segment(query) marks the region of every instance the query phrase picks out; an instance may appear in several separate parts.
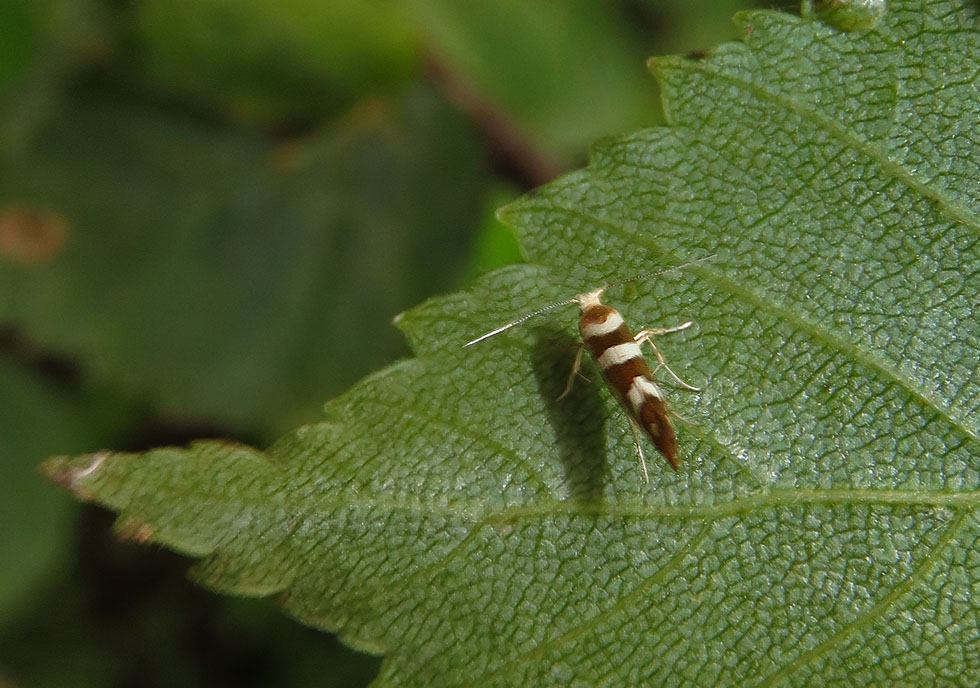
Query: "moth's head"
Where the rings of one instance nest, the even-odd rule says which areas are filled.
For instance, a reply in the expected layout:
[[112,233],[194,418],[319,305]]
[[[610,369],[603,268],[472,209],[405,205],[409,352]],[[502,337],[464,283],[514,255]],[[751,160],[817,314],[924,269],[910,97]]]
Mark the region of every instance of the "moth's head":
[[601,297],[608,285],[592,291],[581,294],[575,297],[574,301],[579,305],[581,313],[584,312],[593,307],[601,305]]

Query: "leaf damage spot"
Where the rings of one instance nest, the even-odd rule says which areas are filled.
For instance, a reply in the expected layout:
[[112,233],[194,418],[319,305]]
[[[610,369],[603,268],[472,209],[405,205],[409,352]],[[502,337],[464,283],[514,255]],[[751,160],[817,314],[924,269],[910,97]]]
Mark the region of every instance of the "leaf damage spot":
[[85,468],[79,470],[75,473],[74,478],[76,480],[82,479],[94,473],[102,464],[108,456],[108,452],[100,452],[93,455],[91,463]]
[[0,257],[23,265],[36,265],[48,262],[60,252],[66,241],[68,234],[68,222],[64,215],[52,209],[12,205],[0,210]]
[[132,542],[138,544],[144,544],[149,541],[153,537],[154,531],[152,527],[144,521],[137,519],[126,519],[118,524],[116,530],[118,538],[122,541],[127,542]]

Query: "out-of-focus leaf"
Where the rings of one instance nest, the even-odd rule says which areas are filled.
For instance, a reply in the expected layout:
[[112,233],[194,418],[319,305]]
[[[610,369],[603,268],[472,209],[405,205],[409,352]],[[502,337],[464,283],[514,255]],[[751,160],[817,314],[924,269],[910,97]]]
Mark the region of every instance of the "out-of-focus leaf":
[[468,82],[478,93],[508,114],[516,117],[537,147],[568,159],[581,153],[583,143],[617,131],[650,124],[657,111],[653,86],[640,67],[646,55],[638,38],[627,31],[628,23],[608,6],[583,0],[533,4],[519,0],[485,0],[461,2],[454,0],[401,0],[407,14],[412,17],[438,59],[445,61],[450,69]]
[[95,393],[76,393],[67,391],[29,371],[6,355],[0,354],[0,515],[0,593],[0,628],[11,614],[24,609],[49,572],[57,568],[56,564],[67,559],[74,511],[68,502],[52,493],[38,474],[36,466],[38,460],[54,452],[87,451],[109,444],[118,439],[118,433],[130,417],[122,405]]
[[381,3],[352,0],[324,0],[313,4],[304,0],[283,0],[272,3],[262,0],[145,0],[135,5],[132,21],[133,37],[141,69],[155,86],[234,110],[247,118],[274,123],[286,119],[319,117],[351,102],[354,97],[396,85],[415,73],[414,34],[399,13]]
[[[77,102],[0,183],[0,318],[48,348],[74,356],[84,371],[135,396],[146,396],[166,413],[266,428],[283,426],[294,414],[311,418],[322,401],[403,348],[397,333],[386,326],[393,314],[451,282],[458,273],[478,211],[479,160],[467,125],[429,94],[418,91],[395,103],[378,102],[353,111],[344,125],[326,135],[273,148],[261,140],[98,100]],[[361,330],[389,335],[358,336]]]
[[656,27],[657,31],[654,39],[661,52],[672,52],[681,53],[705,49],[722,41],[736,37],[736,28],[731,20],[732,15],[741,10],[754,9],[779,9],[796,12],[801,4],[794,0],[774,0],[760,2],[755,0],[632,0],[626,0],[636,11],[641,12],[648,22]]
[[9,0],[0,5],[0,23],[4,28],[4,33],[7,39],[0,43],[0,96],[5,95],[8,88],[23,78],[41,42],[41,31],[39,25],[39,13],[37,9],[42,3],[33,3],[28,0]]
[[[895,0],[873,30],[844,33],[827,25],[767,11],[738,15],[740,43],[726,44],[698,59],[666,58],[653,61],[670,125],[603,142],[587,166],[507,208],[503,216],[519,228],[531,264],[494,273],[472,291],[429,302],[399,319],[417,356],[372,376],[329,405],[327,421],[297,430],[265,452],[215,441],[149,452],[51,459],[46,472],[81,496],[120,511],[119,530],[200,558],[194,576],[212,589],[239,594],[278,595],[285,610],[310,624],[337,631],[351,645],[386,655],[378,685],[910,685],[979,684],[980,478],[980,321],[974,316],[980,268],[978,205],[980,19],[972,2]],[[574,352],[574,312],[556,312],[468,349],[461,343],[522,313],[604,282],[710,254],[716,259],[650,281],[631,302],[616,288],[605,295],[637,326],[669,326],[694,317],[700,328],[662,338],[659,347],[681,377],[704,388],[699,395],[668,388],[678,412],[698,423],[677,428],[684,463],[678,473],[663,467],[642,484],[626,422],[606,391],[586,382],[557,402]]]
[[499,187],[492,190],[484,201],[485,205],[484,219],[476,233],[473,250],[471,254],[464,281],[469,281],[486,272],[523,261],[517,237],[512,227],[500,221],[496,215],[497,209],[516,198],[519,194],[512,188]]
[[104,51],[104,37],[96,0],[4,0],[0,5],[0,27],[4,33],[0,45],[0,175],[8,175],[7,156],[19,154],[28,146],[34,134],[46,124],[52,111],[63,96],[61,90],[78,65]]

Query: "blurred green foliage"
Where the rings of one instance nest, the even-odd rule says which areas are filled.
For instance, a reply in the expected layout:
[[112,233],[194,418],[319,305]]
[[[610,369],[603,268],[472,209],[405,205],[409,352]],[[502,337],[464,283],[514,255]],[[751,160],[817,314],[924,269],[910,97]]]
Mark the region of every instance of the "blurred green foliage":
[[736,1],[622,0],[613,3],[427,0],[288,2],[259,0],[0,0],[0,380],[0,681],[29,686],[364,685],[378,664],[284,618],[262,603],[219,599],[185,583],[179,558],[113,542],[102,514],[76,507],[37,476],[35,465],[50,454],[180,444],[199,436],[225,436],[265,445],[290,426],[318,419],[322,402],[408,349],[389,322],[399,311],[484,271],[520,259],[515,239],[492,217],[495,206],[583,161],[593,139],[660,122],[656,89],[643,64],[649,55],[709,47],[732,36],[731,12],[754,3]]

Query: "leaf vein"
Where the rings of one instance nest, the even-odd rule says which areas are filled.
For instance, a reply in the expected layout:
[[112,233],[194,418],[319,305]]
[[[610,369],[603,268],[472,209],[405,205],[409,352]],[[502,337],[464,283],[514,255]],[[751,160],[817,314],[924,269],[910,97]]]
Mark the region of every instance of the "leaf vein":
[[781,669],[769,676],[761,685],[765,687],[770,687],[787,678],[800,668],[821,658],[840,646],[855,633],[869,625],[890,609],[892,605],[919,583],[934,569],[943,550],[951,544],[965,521],[968,512],[961,512],[950,525],[947,531],[920,563],[906,578],[869,609],[832,634],[825,640],[799,656]]
[[686,61],[675,67],[698,70],[749,92],[765,102],[769,102],[782,107],[828,133],[847,147],[860,153],[875,162],[893,179],[900,181],[937,205],[945,216],[973,230],[975,234],[980,235],[980,222],[974,213],[940,190],[930,185],[930,180],[923,180],[887,155],[879,146],[857,135],[853,131],[794,98],[768,89],[757,83],[739,78],[730,73],[720,71],[705,63]]
[[607,609],[600,611],[576,625],[522,653],[505,663],[482,675],[478,683],[487,684],[488,679],[506,674],[524,661],[534,658],[542,658],[549,652],[577,639],[603,621],[607,621],[629,608],[630,603],[644,595],[655,584],[663,582],[669,574],[680,567],[685,557],[705,540],[710,531],[713,521],[707,521],[698,532],[690,539],[659,569],[641,581],[627,594],[615,599],[615,603]]

